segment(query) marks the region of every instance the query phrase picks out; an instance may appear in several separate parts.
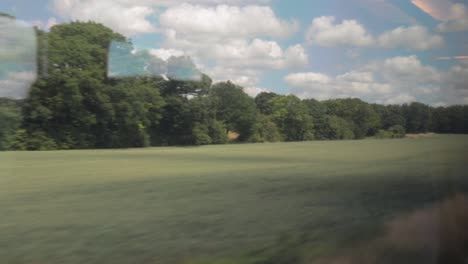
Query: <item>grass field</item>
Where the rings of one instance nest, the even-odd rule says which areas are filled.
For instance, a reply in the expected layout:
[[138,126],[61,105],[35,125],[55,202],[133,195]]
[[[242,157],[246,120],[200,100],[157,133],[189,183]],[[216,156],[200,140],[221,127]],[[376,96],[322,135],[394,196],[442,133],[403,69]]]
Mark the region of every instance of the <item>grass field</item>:
[[455,194],[468,192],[468,135],[436,135],[429,138],[393,140],[376,140],[208,146],[203,147],[37,152],[0,152],[0,264],[132,263],[309,263],[374,239],[385,232],[384,223],[402,215],[408,214]]

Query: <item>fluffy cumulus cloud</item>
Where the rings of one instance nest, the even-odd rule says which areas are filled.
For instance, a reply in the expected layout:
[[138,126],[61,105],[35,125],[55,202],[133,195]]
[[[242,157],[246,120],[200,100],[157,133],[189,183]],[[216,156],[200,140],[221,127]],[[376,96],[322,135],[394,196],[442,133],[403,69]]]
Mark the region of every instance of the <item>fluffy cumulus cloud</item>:
[[323,16],[321,17],[315,18],[306,33],[306,40],[310,43],[325,46],[350,45],[357,46],[368,46],[372,45],[374,41],[373,38],[360,23],[355,20],[345,20],[340,23],[336,23],[335,17],[329,16]]
[[273,69],[279,69],[289,67],[299,67],[308,63],[308,57],[304,48],[300,45],[296,45],[283,49],[275,40],[265,40],[261,37],[275,38],[289,35],[297,30],[297,24],[293,21],[287,21],[279,19],[270,7],[249,5],[243,7],[220,5],[211,7],[196,5],[184,4],[179,6],[171,7],[160,15],[160,25],[165,33],[165,47],[181,50],[201,60],[208,60],[221,63],[226,67],[247,67]]
[[183,4],[171,7],[160,14],[160,28],[164,33],[163,49],[177,50],[192,57],[202,69],[216,80],[230,80],[240,85],[247,87],[252,91],[259,91],[258,87],[259,77],[265,70],[299,68],[309,64],[308,55],[304,47],[299,44],[283,47],[274,39],[287,37],[298,30],[297,22],[279,18],[270,7],[254,5],[235,6],[221,5],[206,6],[189,4]]
[[199,5],[184,4],[167,9],[160,17],[161,27],[170,28],[183,35],[190,34],[196,35],[201,38],[210,37],[213,35],[232,38],[239,37],[262,36],[282,37],[289,35],[297,30],[297,23],[293,21],[285,21],[278,18],[270,7],[252,5],[241,7],[236,6],[220,5],[212,7],[208,7]]
[[154,32],[155,28],[152,23],[148,20],[148,16],[154,14],[154,9],[149,6],[136,3],[132,3],[132,1],[91,0],[53,0],[52,7],[57,14],[63,18],[67,19],[85,21],[94,21],[102,23],[118,32],[128,36],[141,33]]
[[430,66],[425,65],[415,56],[407,56],[405,57],[394,57],[381,61],[370,63],[358,69],[335,76],[331,76],[321,73],[310,72],[289,74],[284,79],[291,87],[291,92],[304,98],[316,98],[321,99],[351,97],[357,97],[373,102],[389,104],[396,104],[405,103],[417,100],[432,104],[463,104],[468,98],[468,65],[461,63],[446,71],[442,71]]
[[442,47],[444,42],[442,37],[432,33],[424,27],[420,26],[400,27],[387,31],[376,37],[369,33],[365,27],[356,20],[345,20],[341,22],[337,22],[335,17],[327,16],[314,18],[306,33],[306,39],[308,43],[312,45],[329,46],[379,47],[388,48],[406,48],[412,50],[421,50],[419,51],[434,49]]
[[435,19],[441,21],[437,28],[440,32],[449,32],[468,31],[468,9],[467,5],[459,2],[454,2],[451,0],[412,0],[412,3],[431,16]]
[[183,51],[174,49],[150,49],[149,51],[151,55],[155,56],[166,61],[171,57],[174,56],[176,57],[183,56],[185,55]]
[[[102,23],[123,34],[128,36],[156,31],[155,20],[151,19],[152,15],[156,14],[158,8],[163,7],[171,7],[180,4],[180,2],[171,0],[76,0],[52,0],[52,8],[56,14],[65,19],[85,21],[91,20]],[[187,0],[186,3],[211,5],[216,4],[235,4],[239,5],[263,3],[268,3],[270,0]]]
[[412,26],[410,27],[399,27],[390,31],[383,33],[378,39],[378,44],[383,47],[390,48],[394,48],[401,47],[410,49],[415,50],[419,50],[421,51],[441,48],[445,42],[441,36],[431,34],[425,27],[419,26]]

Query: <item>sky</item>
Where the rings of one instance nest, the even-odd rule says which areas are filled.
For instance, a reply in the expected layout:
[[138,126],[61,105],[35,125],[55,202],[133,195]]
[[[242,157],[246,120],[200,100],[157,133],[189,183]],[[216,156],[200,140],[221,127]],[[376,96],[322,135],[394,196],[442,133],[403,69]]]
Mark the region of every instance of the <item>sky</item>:
[[[298,0],[188,0],[184,1],[157,0],[1,0],[0,11],[14,15],[25,26],[35,25],[47,31],[55,24],[78,20],[99,22],[132,39],[137,50],[149,50],[153,55],[166,59],[171,56],[189,55],[198,67],[216,81],[230,80],[244,87],[246,92],[253,96],[262,91],[268,91],[284,94],[294,94],[302,98],[327,99],[357,97],[369,102],[387,104],[398,104],[416,101],[438,106],[468,103],[468,1],[450,0],[328,0],[324,1]],[[4,94],[5,87],[16,82],[19,87],[30,80],[33,75],[26,70],[0,75],[0,95]],[[0,41],[0,58],[10,48]]]

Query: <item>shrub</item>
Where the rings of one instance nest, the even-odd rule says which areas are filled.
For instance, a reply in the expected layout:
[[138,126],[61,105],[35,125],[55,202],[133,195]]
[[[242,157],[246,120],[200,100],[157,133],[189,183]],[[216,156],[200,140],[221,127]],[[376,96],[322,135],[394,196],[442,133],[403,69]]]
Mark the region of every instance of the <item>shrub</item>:
[[388,130],[393,134],[393,138],[404,138],[406,133],[405,128],[403,126],[399,125],[397,125],[390,127]]
[[208,134],[209,133],[209,129],[205,126],[199,123],[195,123],[192,130],[193,142],[193,144],[198,145],[207,145],[212,143],[212,139],[211,138]]
[[23,129],[19,129],[21,130],[17,130],[10,146],[10,150],[54,150],[59,149],[55,141],[49,137],[43,132],[37,131],[30,133]]

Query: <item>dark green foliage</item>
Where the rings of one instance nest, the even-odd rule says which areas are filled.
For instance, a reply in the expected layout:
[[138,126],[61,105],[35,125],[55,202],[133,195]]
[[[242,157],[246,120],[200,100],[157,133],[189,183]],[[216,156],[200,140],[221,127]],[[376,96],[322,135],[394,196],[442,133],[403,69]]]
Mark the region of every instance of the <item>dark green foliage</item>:
[[381,129],[375,134],[375,138],[386,139],[384,138],[391,139],[400,138],[404,138],[406,133],[404,127],[403,127],[399,125],[396,125],[391,127],[387,130]]
[[195,145],[207,145],[212,143],[212,140],[210,136],[209,135],[209,131],[208,127],[203,124],[197,123],[195,123],[192,128],[193,142],[191,142]]
[[428,132],[430,128],[432,120],[432,116],[431,114],[430,107],[426,105],[419,103],[414,102],[408,105],[403,105],[402,108],[403,114],[406,120],[406,129],[408,133],[413,133]]
[[261,114],[267,115],[271,115],[272,113],[271,99],[276,98],[274,97],[278,96],[277,94],[269,92],[261,92],[255,97],[255,101],[257,109]]
[[254,131],[248,141],[253,143],[262,142],[278,142],[283,140],[283,137],[279,130],[277,126],[273,121],[270,116],[263,115],[258,113],[254,127]]
[[358,99],[336,99],[334,100],[329,100],[324,102],[327,108],[327,113],[330,115],[334,115],[342,118],[354,124],[353,130],[355,137],[359,139],[371,135],[375,134],[381,126],[381,119],[377,113],[371,105]]
[[152,145],[160,145],[164,146],[171,145],[189,145],[193,141],[192,132],[194,123],[188,99],[184,97],[174,95],[165,97],[165,105],[162,110],[162,118],[159,125],[152,136]]
[[353,124],[346,120],[337,116],[332,115],[328,115],[322,118],[318,124],[316,122],[316,135],[317,139],[336,140],[340,140],[344,139],[345,140],[354,139],[355,137],[353,130]]
[[[54,140],[41,131],[35,131],[29,134],[25,129],[17,130],[11,142],[10,147],[11,150],[42,150],[40,151],[49,150],[54,150],[59,149],[59,147]],[[63,145],[61,148],[64,149]]]
[[216,118],[219,120],[224,120],[228,130],[236,132],[240,134],[239,140],[242,141],[247,140],[253,132],[256,116],[256,108],[254,100],[244,92],[242,87],[236,85],[228,81],[229,82],[224,82],[213,85],[210,96],[214,99],[216,114]]
[[459,134],[464,133],[468,133],[468,106],[464,106],[456,105],[457,106],[443,107],[439,107],[432,110],[432,131],[440,133],[454,133]]
[[292,95],[286,96],[277,96],[271,100],[272,110],[272,117],[275,122],[284,136],[286,141],[296,141],[311,140],[314,138],[313,123],[312,118],[305,104],[298,98]]
[[21,121],[21,105],[22,101],[12,100],[13,99],[0,98],[0,150],[8,149],[10,144],[13,139],[15,132],[20,125]]
[[102,144],[110,144],[101,147],[142,147],[149,146],[151,141],[151,132],[157,128],[162,117],[162,112],[161,108],[165,103],[159,94],[159,90],[155,89],[151,79],[140,79],[130,78],[128,79],[118,80],[111,86],[109,86],[109,96],[112,103],[112,117],[107,127],[109,131],[110,138],[103,138]]
[[388,130],[392,133],[394,138],[403,138],[405,136],[406,132],[405,128],[403,126],[399,125],[397,125],[390,127]]

